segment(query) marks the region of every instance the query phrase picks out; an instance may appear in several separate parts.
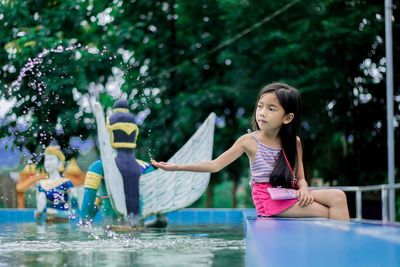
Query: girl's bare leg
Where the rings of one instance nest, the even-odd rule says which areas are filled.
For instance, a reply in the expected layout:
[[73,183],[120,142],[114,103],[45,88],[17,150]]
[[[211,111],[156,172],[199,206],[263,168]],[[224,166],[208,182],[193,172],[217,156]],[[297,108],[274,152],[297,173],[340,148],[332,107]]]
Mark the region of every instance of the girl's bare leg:
[[290,217],[294,218],[301,217],[316,217],[331,218],[329,217],[330,215],[329,208],[321,204],[314,201],[313,203],[307,206],[300,207],[298,202],[293,205],[293,206],[277,215],[275,216],[282,217]]
[[347,204],[346,196],[343,191],[335,189],[326,189],[322,190],[317,190],[309,191],[314,198],[314,202],[307,206],[300,207],[298,203],[288,209],[277,215],[277,216],[282,217],[319,217],[328,218],[336,220],[342,220],[349,221],[349,214]]
[[347,203],[347,199],[345,194],[342,190],[334,189],[322,189],[320,190],[314,190],[310,191],[311,195],[314,197],[314,201],[326,206],[329,208],[330,219],[347,221],[350,219],[349,214]]

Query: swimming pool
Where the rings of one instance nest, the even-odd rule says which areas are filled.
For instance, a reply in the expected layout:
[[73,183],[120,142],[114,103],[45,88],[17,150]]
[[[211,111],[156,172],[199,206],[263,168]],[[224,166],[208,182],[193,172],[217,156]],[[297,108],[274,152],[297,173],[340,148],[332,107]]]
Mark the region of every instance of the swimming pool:
[[168,214],[169,226],[165,229],[146,229],[142,231],[126,233],[115,233],[107,230],[100,224],[96,224],[91,228],[78,229],[74,224],[35,224],[29,216],[31,210],[0,212],[0,266],[134,266],[245,266],[245,245],[241,211],[235,210],[198,210],[192,209],[175,212]]

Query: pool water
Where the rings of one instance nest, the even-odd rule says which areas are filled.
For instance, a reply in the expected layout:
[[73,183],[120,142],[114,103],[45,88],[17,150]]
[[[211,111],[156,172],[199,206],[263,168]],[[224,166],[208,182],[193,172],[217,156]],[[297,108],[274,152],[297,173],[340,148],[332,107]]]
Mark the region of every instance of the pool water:
[[47,225],[39,225],[35,223],[20,223],[16,224],[0,224],[0,266],[148,266],[245,266],[244,258],[245,250],[243,224],[218,224],[172,225],[164,229],[146,229],[142,231],[125,233],[118,233],[107,231],[101,225],[96,225],[91,228],[80,229],[71,224]]

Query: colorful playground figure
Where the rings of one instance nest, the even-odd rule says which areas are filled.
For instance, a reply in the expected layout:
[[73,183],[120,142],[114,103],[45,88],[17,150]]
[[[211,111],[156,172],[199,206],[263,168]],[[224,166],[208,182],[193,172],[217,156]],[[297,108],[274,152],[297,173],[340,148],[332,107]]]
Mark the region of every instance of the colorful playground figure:
[[[98,138],[101,160],[93,163],[89,169],[85,181],[85,190],[81,210],[81,215],[84,220],[92,220],[99,207],[98,205],[101,199],[103,214],[112,219],[114,224],[128,225],[132,227],[141,226],[145,218],[152,215],[157,215],[155,225],[159,224],[163,219],[161,214],[188,206],[198,199],[204,192],[209,184],[210,173],[168,173],[158,170],[153,171],[152,165],[135,159],[134,152],[139,130],[135,122],[134,117],[129,111],[127,101],[123,100],[116,101],[113,107],[113,114],[105,120],[103,109],[98,101],[90,98],[92,108],[97,124]],[[210,159],[212,155],[213,136],[215,120],[215,115],[211,114],[190,139],[171,159],[171,161],[202,159]],[[99,196],[96,203],[96,192]],[[166,225],[162,221],[160,225]]]
[[46,216],[46,222],[67,222],[70,215],[70,197],[73,186],[72,182],[68,179],[62,177],[61,173],[64,169],[65,157],[58,146],[49,146],[45,149],[44,156],[44,167],[47,174],[46,179],[40,181],[38,187],[36,199],[37,199],[37,206],[34,215],[37,220],[40,220],[44,213]]
[[[121,176],[123,181],[123,191],[128,216],[125,218],[130,226],[138,226],[142,224],[139,212],[140,208],[139,199],[139,178],[141,174],[154,170],[151,164],[135,159],[134,149],[135,149],[139,131],[138,127],[135,123],[135,118],[129,111],[127,101],[123,100],[119,100],[114,103],[113,110],[113,114],[106,120],[107,127],[110,137],[109,141],[111,145],[114,158],[106,159],[114,162],[118,170],[114,170],[118,176]],[[81,215],[85,220],[92,219],[101,207],[105,221],[113,224],[117,223],[120,216],[116,212],[108,195],[106,183],[104,177],[103,162],[97,159],[89,168],[85,178],[84,189],[84,196],[81,207]],[[99,131],[99,141],[104,139]],[[122,220],[118,223],[124,224],[126,221]]]
[[[106,189],[106,180],[104,178],[103,164],[101,160],[97,160],[91,164],[86,174],[84,189],[84,195],[81,207],[81,215],[84,220],[92,220],[100,209],[104,219],[107,224],[114,224],[120,219],[120,217],[113,207],[112,203]],[[140,175],[154,170],[153,166],[149,163],[136,159],[137,164],[140,166]],[[138,208],[139,200],[135,198],[131,198],[132,204],[133,207]],[[133,183],[133,189],[138,189],[135,187],[135,183]],[[135,192],[131,195],[135,196]],[[124,223],[123,219],[120,223]],[[139,197],[137,193],[136,197]],[[136,215],[138,215],[137,211]]]

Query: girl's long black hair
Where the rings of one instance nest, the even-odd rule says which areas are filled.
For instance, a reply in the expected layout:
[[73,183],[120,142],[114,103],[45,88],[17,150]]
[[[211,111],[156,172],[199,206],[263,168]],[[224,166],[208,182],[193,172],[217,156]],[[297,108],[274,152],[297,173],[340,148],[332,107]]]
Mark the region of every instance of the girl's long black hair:
[[292,174],[288,166],[283,153],[284,151],[292,169],[294,172],[297,155],[297,138],[299,129],[300,115],[300,94],[295,88],[283,83],[273,83],[262,88],[257,99],[252,118],[252,127],[254,131],[260,130],[256,120],[256,114],[257,104],[263,94],[268,93],[274,93],[285,111],[285,115],[293,112],[294,116],[291,122],[287,124],[283,124],[278,134],[281,141],[282,149],[277,157],[276,164],[272,172],[270,179],[271,185],[275,187],[280,186],[287,188],[292,188],[296,186],[294,183]]

